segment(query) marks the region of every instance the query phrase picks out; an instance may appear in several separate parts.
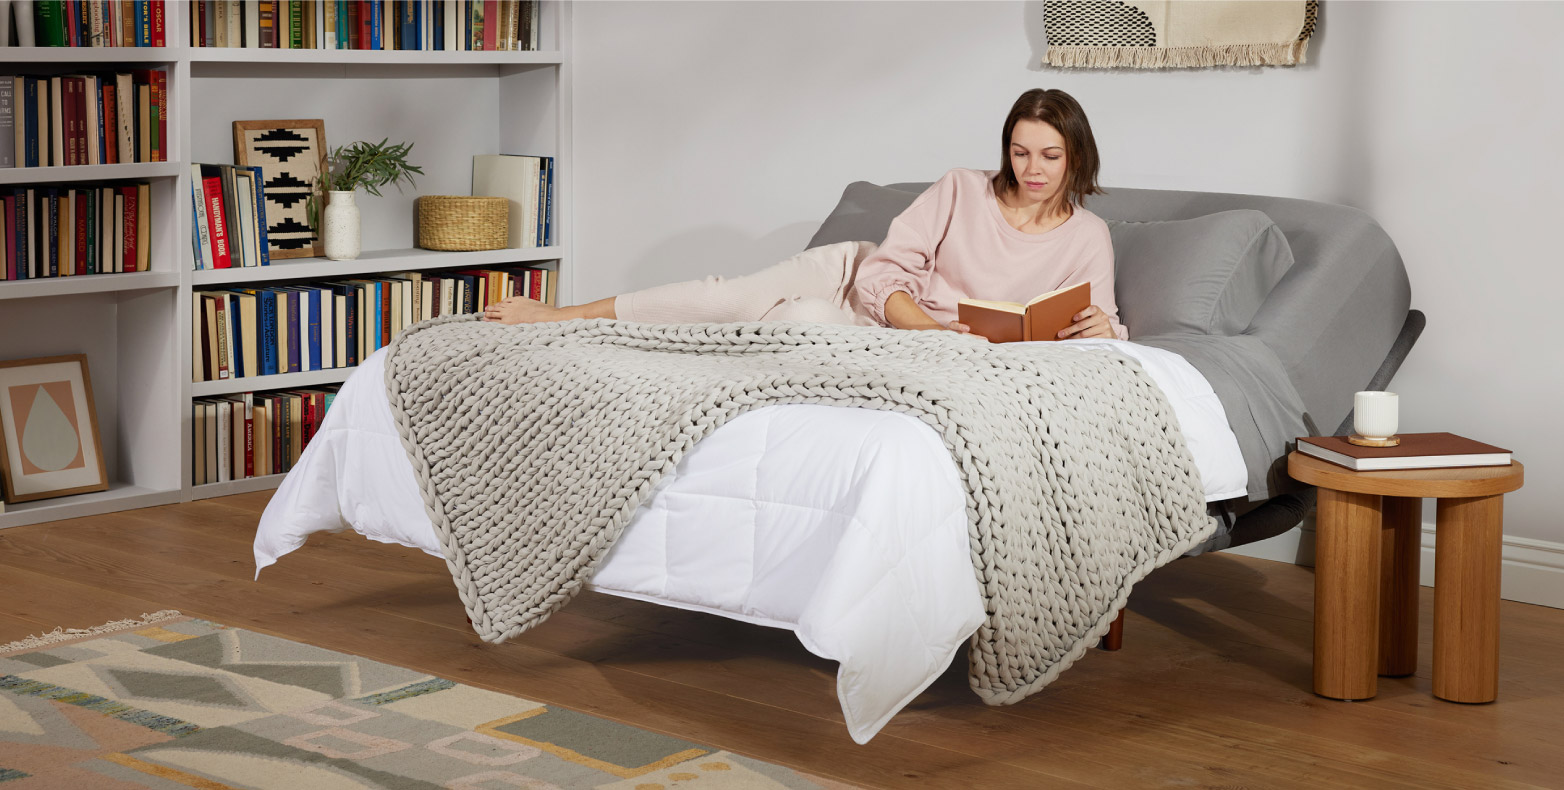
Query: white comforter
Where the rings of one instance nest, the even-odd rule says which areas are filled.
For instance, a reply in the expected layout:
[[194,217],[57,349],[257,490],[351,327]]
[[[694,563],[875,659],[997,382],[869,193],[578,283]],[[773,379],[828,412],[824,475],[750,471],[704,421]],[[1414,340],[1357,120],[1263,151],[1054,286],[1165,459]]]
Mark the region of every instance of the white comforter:
[[[899,413],[814,405],[764,407],[728,422],[691,450],[637,513],[596,572],[591,587],[601,591],[793,630],[810,652],[839,662],[838,693],[850,735],[863,744],[942,672],[985,616],[970,560],[964,490],[948,451],[928,425]],[[258,572],[320,531],[351,528],[369,538],[442,555],[395,429],[383,385],[383,353],[375,353],[347,380],[318,433],[270,501],[258,528],[254,549]],[[1173,405],[1211,502],[1242,495],[1248,474],[1219,402],[1204,378],[1177,354],[1124,341],[1066,341],[1067,346],[1108,345],[1139,360]]]

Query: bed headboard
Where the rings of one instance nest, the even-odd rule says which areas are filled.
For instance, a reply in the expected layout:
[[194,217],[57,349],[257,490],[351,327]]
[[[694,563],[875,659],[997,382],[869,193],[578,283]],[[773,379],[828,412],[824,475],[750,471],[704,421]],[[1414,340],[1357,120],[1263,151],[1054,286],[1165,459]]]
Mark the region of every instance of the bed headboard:
[[[1255,209],[1267,214],[1287,238],[1296,262],[1268,296],[1244,334],[1253,335],[1272,349],[1284,366],[1319,433],[1333,433],[1351,411],[1351,392],[1367,387],[1385,365],[1400,362],[1392,353],[1409,317],[1410,287],[1405,267],[1392,241],[1380,226],[1364,212],[1349,207],[1298,199],[1221,193],[1115,188],[1087,200],[1086,207],[1105,219],[1147,221],[1187,219],[1232,209]],[[846,240],[882,241],[890,223],[929,183],[902,183],[882,187],[862,182],[850,185],[839,204],[811,240],[810,247]]]

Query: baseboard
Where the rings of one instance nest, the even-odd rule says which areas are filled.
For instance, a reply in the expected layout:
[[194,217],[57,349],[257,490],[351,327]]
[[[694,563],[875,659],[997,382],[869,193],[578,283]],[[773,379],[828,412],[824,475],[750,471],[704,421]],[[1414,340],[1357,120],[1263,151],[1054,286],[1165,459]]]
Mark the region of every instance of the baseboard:
[[[1507,600],[1564,609],[1564,543],[1507,536],[1503,539],[1501,597]],[[1267,540],[1227,550],[1231,553],[1312,567],[1314,563],[1314,519],[1312,513],[1299,527]],[[1420,580],[1424,586],[1433,586],[1435,567],[1435,524],[1426,521],[1423,526]]]

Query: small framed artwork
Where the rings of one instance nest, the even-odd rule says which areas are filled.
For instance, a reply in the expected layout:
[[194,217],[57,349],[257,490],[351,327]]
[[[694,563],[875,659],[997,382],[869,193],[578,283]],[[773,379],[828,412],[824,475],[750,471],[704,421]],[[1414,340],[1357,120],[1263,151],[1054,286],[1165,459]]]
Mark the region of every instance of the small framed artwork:
[[0,482],[6,503],[15,503],[108,489],[86,355],[72,355],[0,362]]
[[310,227],[307,206],[309,197],[317,188],[317,177],[326,166],[327,151],[323,119],[251,121],[233,121],[234,161],[240,167],[260,167],[264,195],[270,258],[320,257],[323,253],[319,234]]

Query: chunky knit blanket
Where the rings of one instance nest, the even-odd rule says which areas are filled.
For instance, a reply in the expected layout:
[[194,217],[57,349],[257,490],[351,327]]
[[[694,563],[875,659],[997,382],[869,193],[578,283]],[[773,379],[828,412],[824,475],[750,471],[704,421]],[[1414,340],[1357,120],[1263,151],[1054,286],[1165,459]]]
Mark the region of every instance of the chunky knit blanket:
[[795,323],[660,325],[588,320],[512,327],[452,316],[404,331],[388,351],[385,380],[392,412],[450,569],[475,629],[485,641],[500,642],[537,625],[578,593],[641,503],[693,445],[732,418],[754,408],[783,403],[818,403],[905,412],[933,426],[951,452],[966,487],[971,559],[989,611],[969,649],[972,688],[989,704],[1013,703],[1043,687],[1103,636],[1136,580],[1203,541],[1211,531],[1199,478],[1169,404],[1136,361],[1114,352],[1016,344],[997,346],[963,335]]

